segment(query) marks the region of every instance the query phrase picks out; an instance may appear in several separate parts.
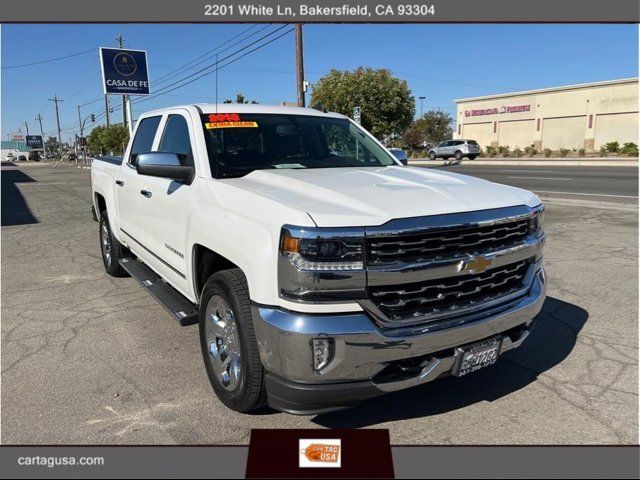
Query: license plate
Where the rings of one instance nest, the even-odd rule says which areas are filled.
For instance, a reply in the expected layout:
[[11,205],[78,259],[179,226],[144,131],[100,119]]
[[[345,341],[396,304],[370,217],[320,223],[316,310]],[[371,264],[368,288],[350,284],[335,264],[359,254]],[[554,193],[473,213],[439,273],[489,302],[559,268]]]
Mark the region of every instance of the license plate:
[[490,339],[463,347],[462,346],[463,354],[462,359],[456,371],[454,371],[454,375],[460,377],[496,363],[499,355],[501,344],[501,337],[495,337]]

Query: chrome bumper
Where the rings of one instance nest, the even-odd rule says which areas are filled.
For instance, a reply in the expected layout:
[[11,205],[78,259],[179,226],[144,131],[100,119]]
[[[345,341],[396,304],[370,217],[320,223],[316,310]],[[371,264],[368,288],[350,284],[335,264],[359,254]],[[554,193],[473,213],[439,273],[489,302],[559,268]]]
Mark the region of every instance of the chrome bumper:
[[[261,359],[266,371],[287,381],[302,384],[333,384],[368,381],[380,392],[395,391],[428,382],[452,370],[461,356],[460,346],[502,333],[520,326],[517,337],[504,337],[501,352],[518,347],[529,333],[528,329],[533,319],[541,310],[546,292],[544,272],[541,268],[536,273],[526,295],[507,304],[462,317],[458,325],[439,330],[429,331],[424,327],[409,329],[385,330],[379,328],[366,313],[315,315],[291,312],[255,304],[252,309]],[[394,381],[377,381],[375,376],[393,362],[420,357],[420,371],[412,377]],[[319,372],[314,372],[311,351],[311,343],[313,338],[331,337],[334,341],[334,353],[332,361]]]

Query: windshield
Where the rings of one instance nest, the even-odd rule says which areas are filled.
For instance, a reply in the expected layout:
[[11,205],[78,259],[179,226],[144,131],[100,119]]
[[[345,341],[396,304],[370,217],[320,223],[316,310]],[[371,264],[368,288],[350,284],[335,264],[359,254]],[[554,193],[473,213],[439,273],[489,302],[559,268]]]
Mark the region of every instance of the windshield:
[[310,116],[275,114],[242,114],[223,113],[202,115],[202,119],[212,173],[217,178],[239,177],[259,169],[295,169],[351,167],[375,167],[397,165],[393,158],[364,131],[346,119]]

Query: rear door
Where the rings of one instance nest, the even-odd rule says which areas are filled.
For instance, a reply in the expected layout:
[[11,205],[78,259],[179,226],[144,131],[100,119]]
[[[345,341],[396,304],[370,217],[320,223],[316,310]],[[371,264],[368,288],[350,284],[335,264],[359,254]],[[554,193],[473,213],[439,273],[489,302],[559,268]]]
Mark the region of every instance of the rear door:
[[[149,265],[182,292],[189,292],[189,286],[186,279],[187,269],[186,260],[189,256],[187,250],[187,230],[189,210],[194,201],[192,185],[164,178],[141,175],[143,188],[149,195],[143,198],[141,210],[146,233],[145,242],[152,255],[148,260]],[[194,147],[195,141],[193,123],[188,111],[181,109],[168,110],[161,122],[156,151],[177,154],[183,165],[194,165]]]
[[120,231],[125,235],[120,236],[134,252],[138,253],[141,249],[141,241],[144,236],[144,231],[141,212],[144,198],[140,193],[142,187],[141,176],[138,175],[135,167],[138,155],[152,150],[154,142],[162,116],[158,115],[139,120],[130,148],[123,159],[123,163],[117,173],[115,189]]

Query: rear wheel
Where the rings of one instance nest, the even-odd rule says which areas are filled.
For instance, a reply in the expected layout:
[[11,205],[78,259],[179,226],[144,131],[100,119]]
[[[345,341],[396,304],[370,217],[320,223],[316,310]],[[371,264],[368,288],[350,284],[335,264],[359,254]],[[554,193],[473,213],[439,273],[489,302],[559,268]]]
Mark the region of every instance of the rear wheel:
[[201,298],[199,327],[201,348],[207,374],[214,391],[223,404],[234,411],[250,412],[266,405],[266,392],[264,384],[264,372],[259,355],[251,313],[249,294],[245,276],[240,269],[230,269],[218,272],[211,276],[205,285]]
[[106,272],[110,275],[116,277],[124,277],[128,276],[127,272],[123,269],[119,262],[121,258],[124,258],[124,248],[113,235],[106,210],[100,213],[100,223],[99,230],[100,244],[103,262]]
[[436,160],[436,153],[432,151],[432,152],[429,153],[429,159],[432,160]]
[[457,161],[461,161],[463,157],[463,155],[461,151],[456,151],[454,156]]

